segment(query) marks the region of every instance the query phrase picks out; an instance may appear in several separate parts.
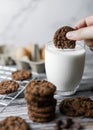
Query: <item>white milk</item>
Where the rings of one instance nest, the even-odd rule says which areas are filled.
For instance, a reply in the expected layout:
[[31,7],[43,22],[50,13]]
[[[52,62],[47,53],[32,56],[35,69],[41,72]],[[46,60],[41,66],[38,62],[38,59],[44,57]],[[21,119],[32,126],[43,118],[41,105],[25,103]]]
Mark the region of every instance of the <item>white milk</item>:
[[75,90],[79,84],[82,77],[83,72],[84,68],[85,58],[85,50],[82,46],[78,45],[74,48],[76,49],[66,49],[64,50],[55,48],[53,45],[54,44],[50,44],[46,46],[45,53],[45,63],[46,73],[48,81],[49,81],[56,85],[58,91],[59,90],[60,90],[67,93],[64,93],[68,95],[74,93],[75,91]]

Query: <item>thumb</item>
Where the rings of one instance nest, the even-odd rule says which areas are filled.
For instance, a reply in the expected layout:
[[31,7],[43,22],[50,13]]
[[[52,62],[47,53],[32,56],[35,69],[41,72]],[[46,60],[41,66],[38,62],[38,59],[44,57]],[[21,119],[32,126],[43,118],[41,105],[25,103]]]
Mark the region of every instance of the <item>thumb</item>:
[[93,26],[91,26],[87,27],[81,28],[75,31],[71,31],[66,34],[66,37],[71,40],[82,40],[93,39]]

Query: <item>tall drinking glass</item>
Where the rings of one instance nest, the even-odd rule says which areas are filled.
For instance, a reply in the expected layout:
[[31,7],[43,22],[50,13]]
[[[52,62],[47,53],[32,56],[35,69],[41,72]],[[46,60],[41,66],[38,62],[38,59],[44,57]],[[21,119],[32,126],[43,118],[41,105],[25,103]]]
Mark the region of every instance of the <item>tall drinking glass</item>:
[[55,85],[56,85],[58,92],[59,90],[62,94],[63,95],[70,95],[74,94],[79,86],[79,84],[81,80],[83,74],[85,61],[85,51],[84,44],[82,45],[81,43],[77,43],[75,48],[73,49],[59,49],[54,46],[53,43],[50,43],[46,45],[45,52],[45,65],[47,80],[51,82]]

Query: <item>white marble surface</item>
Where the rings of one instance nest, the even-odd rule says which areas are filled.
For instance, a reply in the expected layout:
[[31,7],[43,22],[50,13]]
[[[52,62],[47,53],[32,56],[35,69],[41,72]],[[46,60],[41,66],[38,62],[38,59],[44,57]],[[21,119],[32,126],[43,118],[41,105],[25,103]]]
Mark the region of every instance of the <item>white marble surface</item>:
[[0,0],[0,43],[11,43],[24,45],[32,42],[36,42],[40,44],[45,43],[50,40],[52,39],[54,33],[57,28],[63,25],[68,25],[66,24],[73,26],[75,23],[77,21],[85,16],[93,14],[93,5],[92,7],[93,0]]
[[[29,82],[29,80],[25,80],[23,81],[19,81],[20,89],[16,94],[11,94],[4,96],[0,95],[0,120],[2,120],[6,118],[8,116],[19,116],[23,118],[29,125],[31,129],[32,130],[54,130],[56,123],[56,121],[60,119],[64,120],[69,117],[60,113],[59,109],[59,105],[61,101],[65,98],[69,98],[67,97],[73,98],[79,96],[87,96],[91,98],[93,101],[93,88],[91,91],[91,84],[92,82],[93,84],[93,80],[89,80],[91,81],[89,82],[86,80],[82,80],[82,82],[80,86],[84,89],[82,91],[80,90],[75,93],[75,95],[65,97],[67,96],[62,96],[62,92],[57,92],[57,90],[53,97],[57,99],[56,111],[55,114],[56,115],[54,120],[50,122],[46,123],[40,123],[34,122],[31,120],[29,118],[27,110],[26,99],[25,101],[23,91],[21,91],[24,87],[25,89],[24,85]],[[93,130],[93,118],[87,118],[83,116],[79,117],[73,117],[73,121],[78,122],[80,122],[81,125],[85,127],[84,128],[83,130]],[[9,79],[11,79],[11,72],[15,71],[17,69],[11,66],[11,67],[12,68],[4,66],[0,66],[0,76],[0,80]],[[31,76],[34,78],[36,77],[38,79],[45,79],[45,76],[43,75],[39,75],[38,77],[35,75]],[[86,88],[87,84],[90,88],[90,89],[88,89]],[[19,96],[16,95],[20,92],[21,92]],[[29,79],[32,80],[32,79],[33,78]]]

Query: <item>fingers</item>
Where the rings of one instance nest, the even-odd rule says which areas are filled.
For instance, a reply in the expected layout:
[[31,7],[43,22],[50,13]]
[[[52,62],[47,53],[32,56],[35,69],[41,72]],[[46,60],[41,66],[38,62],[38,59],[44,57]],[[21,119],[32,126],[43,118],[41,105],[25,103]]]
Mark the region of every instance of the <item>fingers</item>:
[[86,20],[84,19],[80,21],[73,27],[76,29],[82,28],[88,26],[86,24]]
[[92,26],[93,24],[93,16],[88,16],[90,17],[86,17],[85,19],[79,21],[74,27],[76,29],[77,29],[88,26]]
[[91,26],[87,27],[81,28],[75,31],[71,31],[66,34],[66,37],[71,40],[82,40],[93,39],[93,26]]
[[74,28],[78,30],[74,31],[72,31],[67,33],[66,36],[68,39],[75,40],[84,40],[86,44],[90,49],[91,50],[93,51],[93,16],[88,16],[90,17],[86,17],[85,19],[79,21],[74,27]]

